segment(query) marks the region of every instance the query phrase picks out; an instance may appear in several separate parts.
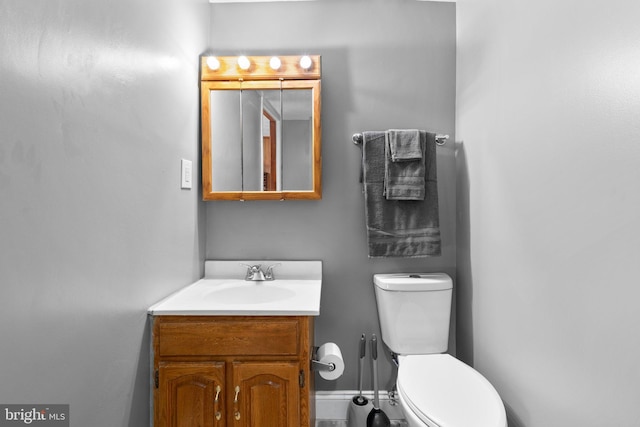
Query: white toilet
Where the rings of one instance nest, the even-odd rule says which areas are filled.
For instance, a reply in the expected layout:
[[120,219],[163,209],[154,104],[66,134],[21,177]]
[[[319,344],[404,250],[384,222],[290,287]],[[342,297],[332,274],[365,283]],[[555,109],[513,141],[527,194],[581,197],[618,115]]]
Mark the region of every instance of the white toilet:
[[383,341],[392,352],[398,355],[398,374],[397,385],[399,401],[410,427],[507,427],[506,413],[501,399],[493,386],[477,371],[447,353],[452,293],[452,280],[448,275],[439,273],[424,274],[374,274],[374,284]]

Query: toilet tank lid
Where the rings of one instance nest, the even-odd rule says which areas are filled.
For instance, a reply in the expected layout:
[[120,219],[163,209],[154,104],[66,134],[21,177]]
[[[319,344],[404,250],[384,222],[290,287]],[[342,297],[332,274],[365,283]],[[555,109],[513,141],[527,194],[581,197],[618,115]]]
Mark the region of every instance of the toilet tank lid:
[[436,291],[452,289],[453,286],[451,277],[444,273],[395,273],[391,274],[374,274],[374,284],[380,288],[389,291]]

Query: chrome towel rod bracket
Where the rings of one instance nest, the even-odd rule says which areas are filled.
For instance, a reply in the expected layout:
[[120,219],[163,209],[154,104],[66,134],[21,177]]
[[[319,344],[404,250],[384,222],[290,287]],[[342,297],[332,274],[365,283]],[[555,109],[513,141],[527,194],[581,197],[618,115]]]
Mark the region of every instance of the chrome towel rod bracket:
[[[447,141],[449,139],[449,135],[437,134],[435,138],[436,138],[436,144],[440,146],[444,145]],[[363,140],[363,134],[361,133],[357,133],[353,135],[352,139],[354,144],[358,145],[362,144]]]

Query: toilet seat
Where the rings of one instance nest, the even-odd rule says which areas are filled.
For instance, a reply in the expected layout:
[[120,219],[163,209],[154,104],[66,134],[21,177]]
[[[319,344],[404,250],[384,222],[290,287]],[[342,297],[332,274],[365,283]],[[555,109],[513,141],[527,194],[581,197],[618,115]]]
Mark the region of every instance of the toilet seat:
[[447,354],[431,354],[400,356],[397,385],[400,399],[404,406],[429,427],[507,427],[506,415],[503,403],[493,386],[477,371],[455,358]]

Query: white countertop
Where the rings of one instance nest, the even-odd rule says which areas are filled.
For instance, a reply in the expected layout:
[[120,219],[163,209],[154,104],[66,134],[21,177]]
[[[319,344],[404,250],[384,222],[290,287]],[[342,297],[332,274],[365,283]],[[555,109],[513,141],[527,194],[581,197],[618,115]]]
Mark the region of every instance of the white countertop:
[[[148,313],[154,315],[241,315],[246,316],[257,315],[302,315],[315,316],[319,315],[321,290],[321,261],[206,261],[204,278],[178,291],[150,307]],[[275,281],[247,281],[243,279],[247,268],[239,264],[261,264],[264,270],[267,266],[279,263],[274,269]]]

